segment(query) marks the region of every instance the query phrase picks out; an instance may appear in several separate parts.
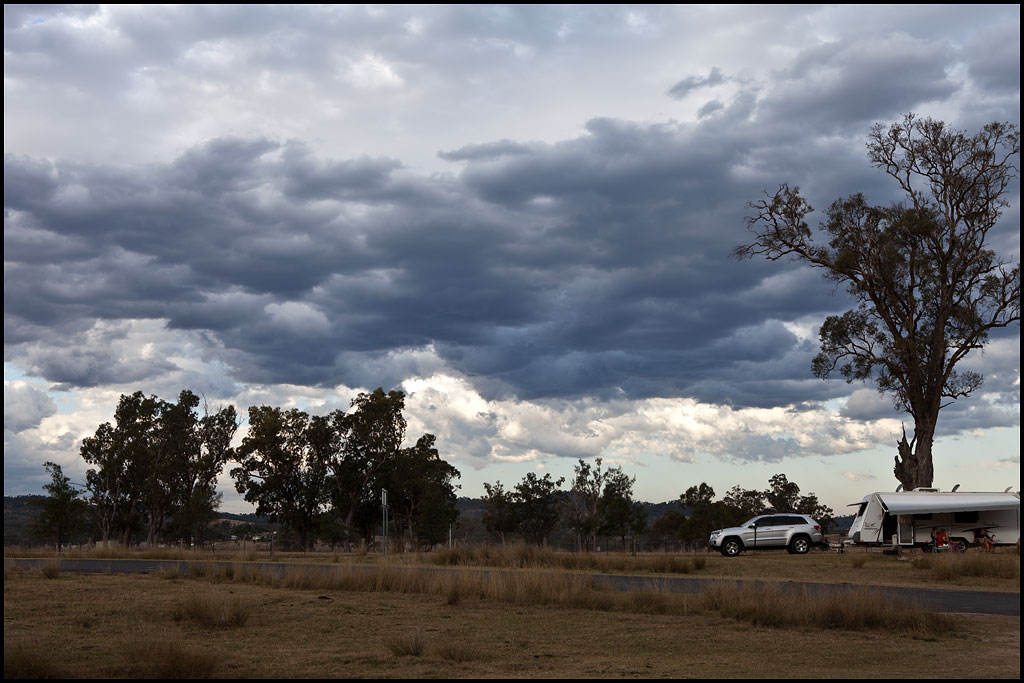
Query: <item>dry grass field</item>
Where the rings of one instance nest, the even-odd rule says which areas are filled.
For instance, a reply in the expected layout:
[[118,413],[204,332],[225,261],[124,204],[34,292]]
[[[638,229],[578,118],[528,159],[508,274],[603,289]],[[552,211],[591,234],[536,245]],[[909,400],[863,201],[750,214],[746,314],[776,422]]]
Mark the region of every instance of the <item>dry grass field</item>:
[[833,583],[864,585],[917,587],[1020,592],[1019,558],[1015,548],[1006,548],[992,553],[976,550],[960,555],[945,554],[937,555],[914,550],[897,557],[883,554],[877,550],[858,549],[842,554],[825,551],[815,551],[803,556],[796,556],[777,550],[744,553],[737,557],[727,558],[715,553],[658,554],[654,553],[632,556],[620,553],[575,554],[546,551],[532,547],[518,545],[505,548],[486,548],[472,547],[434,553],[428,556],[431,563],[445,565],[511,567],[542,567],[599,572],[637,574],[682,574],[712,578]]
[[[383,557],[377,553],[355,552],[271,553],[240,548],[213,552],[167,549],[125,551],[121,549],[68,551],[59,556],[67,558],[120,558],[231,562],[277,562],[293,564],[420,566],[450,566],[488,568],[533,568],[635,575],[677,575],[769,581],[789,581],[1016,592],[1020,589],[1019,556],[1014,548],[1003,548],[991,553],[974,549],[963,555],[936,555],[913,550],[896,557],[883,554],[876,549],[855,549],[844,554],[817,550],[803,556],[794,556],[781,551],[748,552],[734,558],[726,558],[716,553],[645,553],[634,556],[624,553],[565,553],[519,544],[505,546],[471,546],[431,553],[396,553]],[[56,557],[52,550],[5,549],[5,557]]]
[[[338,563],[337,572],[290,570],[275,580],[259,579],[246,562],[183,573],[172,571],[149,575],[69,574],[50,567],[27,571],[5,566],[5,677],[155,678],[160,677],[459,677],[861,678],[1020,678],[1020,621],[1018,617],[939,615],[877,603],[867,592],[846,603],[811,602],[798,594],[725,592],[690,596],[649,592],[625,594],[596,590],[582,573],[544,566],[513,573],[503,583],[486,572],[433,572],[434,581],[402,566],[412,558],[393,558],[374,581]],[[823,563],[822,556],[763,555],[734,558],[759,570],[799,567],[802,560]],[[719,558],[709,557],[698,575],[718,573]],[[867,562],[848,570],[872,577],[875,569]],[[851,557],[835,556],[837,567],[845,571]]]

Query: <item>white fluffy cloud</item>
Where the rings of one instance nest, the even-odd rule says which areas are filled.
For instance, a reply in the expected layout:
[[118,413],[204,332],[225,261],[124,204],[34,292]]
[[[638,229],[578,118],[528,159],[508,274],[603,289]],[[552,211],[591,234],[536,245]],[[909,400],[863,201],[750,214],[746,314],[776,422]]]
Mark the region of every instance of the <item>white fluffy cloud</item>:
[[37,427],[43,419],[55,413],[57,409],[54,403],[47,394],[26,381],[4,381],[4,431],[18,432]]

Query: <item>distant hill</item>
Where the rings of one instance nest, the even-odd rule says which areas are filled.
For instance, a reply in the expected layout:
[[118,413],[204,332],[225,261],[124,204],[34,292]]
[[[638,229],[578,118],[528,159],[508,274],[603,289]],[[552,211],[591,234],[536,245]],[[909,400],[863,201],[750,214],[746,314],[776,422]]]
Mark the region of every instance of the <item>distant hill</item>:
[[268,522],[266,517],[257,515],[254,513],[245,513],[241,514],[237,513],[232,513],[222,512],[218,515],[220,519],[235,521],[254,524],[267,524]]
[[675,511],[686,514],[686,512],[677,500],[658,503],[651,503],[643,502],[642,504],[645,508],[647,515],[646,519],[648,527],[658,520],[670,511]]
[[855,515],[851,514],[849,515],[845,515],[833,518],[834,526],[840,531],[844,532],[848,531],[851,526],[854,519]]
[[27,545],[43,542],[32,531],[32,527],[40,512],[40,503],[47,497],[40,495],[22,495],[11,497],[4,496],[4,545]]

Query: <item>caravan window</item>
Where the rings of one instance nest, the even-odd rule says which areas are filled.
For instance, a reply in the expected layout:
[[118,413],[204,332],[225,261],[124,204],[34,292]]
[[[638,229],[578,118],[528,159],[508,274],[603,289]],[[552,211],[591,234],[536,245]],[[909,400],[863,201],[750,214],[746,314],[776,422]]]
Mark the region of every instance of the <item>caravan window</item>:
[[914,514],[913,517],[914,521],[930,521],[933,517],[932,513],[920,513],[918,514]]
[[978,511],[963,511],[961,512],[954,512],[954,523],[961,524],[969,524],[979,522],[980,515]]

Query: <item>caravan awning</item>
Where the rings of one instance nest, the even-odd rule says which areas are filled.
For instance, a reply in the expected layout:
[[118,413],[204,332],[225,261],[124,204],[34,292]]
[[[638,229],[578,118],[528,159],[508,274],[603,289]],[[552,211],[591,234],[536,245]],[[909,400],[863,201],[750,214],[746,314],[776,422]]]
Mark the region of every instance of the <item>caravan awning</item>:
[[920,514],[950,512],[1020,509],[1020,497],[1009,493],[931,492],[918,492],[912,491],[896,493],[877,493],[890,514]]

